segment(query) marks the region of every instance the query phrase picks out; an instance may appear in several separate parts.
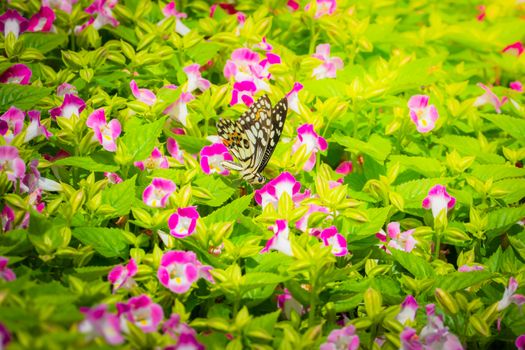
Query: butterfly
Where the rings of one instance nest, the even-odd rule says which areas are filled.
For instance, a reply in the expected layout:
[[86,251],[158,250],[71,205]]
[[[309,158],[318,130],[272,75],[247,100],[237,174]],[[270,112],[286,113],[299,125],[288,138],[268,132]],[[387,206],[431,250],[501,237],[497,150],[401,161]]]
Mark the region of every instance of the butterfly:
[[249,183],[253,185],[264,183],[266,179],[261,173],[265,168],[273,153],[280,138],[284,125],[287,114],[288,107],[287,98],[285,97],[278,102],[273,108],[267,95],[264,95],[251,105],[249,109],[236,121],[225,119],[219,119],[217,124],[218,134],[221,138],[223,143],[233,154],[239,162],[223,161],[221,165],[230,170],[239,171],[242,177]]

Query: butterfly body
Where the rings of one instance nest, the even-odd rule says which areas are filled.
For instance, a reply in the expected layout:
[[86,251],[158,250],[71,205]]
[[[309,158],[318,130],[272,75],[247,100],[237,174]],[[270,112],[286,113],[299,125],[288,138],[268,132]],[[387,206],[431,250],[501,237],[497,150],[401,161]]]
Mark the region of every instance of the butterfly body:
[[238,162],[225,161],[221,164],[228,169],[238,171],[243,178],[252,185],[265,183],[265,178],[261,173],[266,166],[278,142],[283,129],[288,107],[286,98],[282,99],[272,108],[269,98],[265,95],[260,98],[236,121],[220,119],[217,125],[218,133],[224,144],[232,153],[236,157]]

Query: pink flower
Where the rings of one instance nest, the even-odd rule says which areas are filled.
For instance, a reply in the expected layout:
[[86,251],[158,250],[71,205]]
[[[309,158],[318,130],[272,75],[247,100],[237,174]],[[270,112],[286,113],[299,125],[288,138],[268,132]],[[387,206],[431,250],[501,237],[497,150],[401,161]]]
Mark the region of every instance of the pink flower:
[[23,129],[24,125],[25,113],[21,110],[13,106],[12,105],[5,113],[0,116],[0,122],[4,122],[7,127],[1,128],[0,133],[8,144],[12,141],[14,137],[20,133]]
[[1,279],[8,282],[16,279],[16,275],[15,274],[11,269],[7,267],[8,262],[8,258],[0,256],[0,279]]
[[479,12],[477,16],[476,17],[477,20],[481,22],[482,21],[485,19],[486,15],[486,6],[484,5],[478,5],[477,8]]
[[320,346],[320,350],[338,350],[340,349],[355,350],[359,349],[360,340],[358,335],[356,334],[356,330],[354,325],[350,325],[340,329],[336,329],[331,332],[327,338],[327,341]]
[[275,62],[278,56],[276,55],[261,61],[258,53],[246,48],[240,48],[232,51],[231,59],[227,60],[223,72],[226,79],[232,79],[236,82],[242,82],[249,81],[255,84],[257,90],[271,91],[269,85],[264,79],[269,78],[269,74],[267,71],[268,66]]
[[335,172],[344,176],[345,176],[352,172],[353,168],[353,165],[351,161],[342,161],[335,170]]
[[67,83],[63,83],[57,87],[57,91],[56,92],[57,96],[62,97],[63,97],[67,94],[78,95],[78,92],[75,86],[72,85]]
[[233,157],[229,153],[227,147],[220,143],[216,143],[209,146],[205,146],[200,152],[200,158],[201,156],[200,164],[202,169],[204,173],[209,174],[217,173],[221,175],[229,175],[229,171],[222,164],[222,162],[227,161],[233,161]]
[[107,178],[109,183],[113,184],[117,184],[123,182],[123,180],[117,173],[105,172],[104,171],[104,176]]
[[344,236],[340,234],[335,226],[330,227],[325,229],[320,233],[319,238],[321,238],[325,246],[332,246],[332,254],[335,256],[345,256],[348,252],[347,246],[347,242]]
[[24,177],[20,185],[20,191],[24,193],[30,193],[34,192],[38,190],[45,191],[61,191],[62,189],[61,184],[53,180],[42,177],[41,176],[38,170],[38,159],[33,159],[30,163],[30,171]]
[[39,12],[32,16],[29,22],[27,30],[31,32],[47,32],[51,31],[56,16],[54,12],[51,8],[46,6],[42,6],[39,11]]
[[463,347],[457,337],[453,333],[449,332],[448,327],[445,326],[441,315],[435,315],[435,304],[430,304],[426,306],[427,316],[427,323],[420,333],[420,338],[426,346],[425,349],[432,349],[463,350]]
[[104,338],[106,342],[112,345],[122,344],[125,341],[121,333],[121,328],[119,322],[119,318],[115,315],[108,312],[106,304],[101,304],[91,308],[85,307],[81,307],[80,310],[84,315],[84,320],[79,324],[78,329],[80,332],[88,335],[88,340],[100,336]]
[[416,330],[410,327],[405,327],[401,333],[400,332],[400,337],[401,345],[400,349],[407,350],[424,350],[424,348],[418,337],[417,332]]
[[323,151],[327,149],[327,143],[325,139],[321,136],[316,133],[312,124],[302,124],[297,130],[298,136],[292,148],[292,152],[296,152],[300,146],[305,145],[306,149],[306,153],[311,155],[302,168],[305,171],[311,171],[315,165],[316,161],[316,153],[319,151]]
[[256,86],[253,82],[249,81],[244,81],[240,82],[235,82],[233,86],[232,94],[232,98],[230,104],[232,106],[242,102],[248,107],[252,105],[254,101],[254,95],[257,90]]
[[289,290],[285,288],[283,294],[277,295],[277,307],[282,310],[283,314],[285,315],[286,319],[290,319],[292,310],[294,310],[299,315],[303,315],[306,311],[304,307],[296,300],[293,297]]
[[72,10],[72,6],[77,3],[78,0],[42,0],[42,6],[45,6],[50,7],[54,9],[58,9],[65,12],[69,14],[71,14]]
[[505,309],[513,303],[514,303],[521,308],[522,305],[525,304],[525,295],[517,294],[515,293],[518,287],[518,282],[512,277],[510,277],[508,286],[505,290],[502,299],[498,302],[497,311],[501,311]]
[[[315,0],[315,13],[314,18],[317,19],[323,16],[327,15],[331,15],[335,12],[337,5],[337,4],[336,0]],[[309,10],[312,2],[308,3],[305,7],[306,12],[307,11]]]
[[166,350],[181,350],[185,349],[192,350],[204,350],[205,348],[202,344],[198,342],[197,337],[196,331],[186,324],[180,321],[180,316],[177,314],[172,314],[170,318],[166,321],[164,323],[162,327],[164,333],[168,335],[177,341],[176,345],[171,345],[163,349]]
[[0,83],[11,83],[15,84],[26,85],[30,84],[30,79],[32,75],[32,72],[29,67],[24,64],[15,64],[3,72],[0,76]]
[[72,115],[79,116],[81,112],[85,109],[85,102],[79,97],[72,94],[66,94],[63,101],[62,106],[53,108],[49,111],[51,116],[55,119],[58,117],[62,117],[70,119]]
[[445,186],[438,184],[431,188],[428,193],[427,197],[423,200],[422,205],[424,209],[431,209],[435,219],[442,210],[448,211],[448,209],[452,209],[456,203],[456,199],[448,194]]
[[291,91],[287,93],[286,98],[287,96],[288,104],[288,108],[292,110],[298,114],[300,114],[298,92],[303,89],[303,85],[297,82],[295,82],[293,87]]
[[152,91],[148,89],[142,88],[139,89],[137,84],[134,79],[130,82],[130,86],[132,93],[136,99],[150,106],[154,104],[156,101],[156,96]]
[[8,330],[5,326],[4,324],[0,323],[0,348],[5,349],[7,348],[7,346],[11,341],[11,335]]
[[213,268],[210,266],[206,266],[201,263],[193,252],[177,251],[169,251],[163,255],[157,274],[157,276],[162,285],[169,289],[173,292],[179,294],[185,293],[191,288],[192,284],[200,278],[204,278],[213,283],[215,282],[209,271]]
[[106,119],[104,111],[104,108],[99,108],[91,113],[86,122],[86,125],[93,130],[95,137],[105,150],[112,152],[115,152],[117,148],[116,139],[120,136],[121,132],[121,126],[120,122],[116,119],[112,119],[109,123],[106,123]]
[[25,137],[24,142],[27,142],[38,136],[43,135],[47,139],[53,135],[45,126],[41,124],[41,117],[40,111],[35,110],[27,111],[30,121],[30,123],[26,129],[26,133]]
[[170,180],[165,179],[161,178],[154,178],[149,186],[146,187],[143,193],[143,200],[145,204],[151,207],[158,208],[164,208],[166,205],[169,198],[173,193],[176,189],[176,185]]
[[185,13],[179,12],[176,10],[176,6],[175,1],[171,1],[170,3],[166,4],[162,11],[164,16],[166,17],[158,23],[161,24],[166,19],[170,17],[174,17],[176,18],[176,22],[175,31],[179,34],[183,36],[190,32],[190,30],[187,26],[182,23],[181,18],[187,18],[187,14]]
[[164,114],[168,115],[173,119],[179,121],[183,126],[187,127],[187,121],[188,111],[187,104],[195,98],[191,93],[187,92],[182,92],[179,98],[174,102],[167,107],[163,112]]
[[430,131],[435,127],[435,123],[439,117],[436,107],[428,104],[429,97],[425,95],[413,95],[408,102],[408,106],[410,110],[410,116],[413,122],[416,126],[418,132],[422,133],[426,133]]
[[311,56],[322,61],[320,65],[313,70],[312,77],[316,78],[317,80],[327,78],[336,78],[336,71],[343,68],[344,64],[340,57],[330,57],[330,44],[321,44],[316,47],[316,53]]
[[386,246],[383,246],[387,253],[390,253],[388,247],[407,252],[411,252],[414,248],[417,242],[413,236],[414,230],[410,230],[402,232],[400,230],[400,226],[399,222],[390,222],[387,227],[387,235],[382,230],[378,233],[376,235],[382,242],[386,242],[388,237],[388,242]]
[[525,350],[525,334],[521,334],[523,335],[518,336],[515,341],[515,345],[517,349],[518,350]]
[[510,88],[518,92],[523,92],[523,86],[521,82],[519,81],[513,81],[515,82],[511,82],[509,85]]
[[170,229],[170,234],[178,238],[184,238],[194,233],[196,226],[197,219],[199,218],[199,214],[194,206],[183,208],[178,208],[176,213],[173,213],[170,217],[168,221],[168,225]]
[[0,16],[0,31],[4,32],[4,37],[7,37],[9,33],[13,33],[16,38],[27,29],[28,25],[28,20],[20,15],[18,11],[10,9],[7,9],[5,13]]
[[501,107],[506,103],[507,99],[507,97],[503,97],[500,99],[494,94],[490,88],[481,83],[476,84],[485,91],[485,93],[477,98],[474,102],[473,106],[476,107],[481,106],[487,104],[492,104],[494,107],[497,113],[501,113]]
[[156,147],[152,151],[150,157],[144,161],[140,161],[134,162],[134,165],[143,171],[146,170],[150,171],[154,169],[165,169],[169,168],[168,159],[162,155],[161,151]]
[[290,240],[289,242],[289,232],[288,223],[286,220],[282,220],[278,219],[274,225],[267,229],[274,231],[274,235],[268,240],[265,246],[261,251],[261,253],[265,253],[271,250],[276,250],[280,252],[289,256],[293,256]]
[[19,157],[18,148],[11,146],[0,146],[0,172],[5,172],[9,180],[14,182],[18,179],[22,179],[24,176],[26,168],[24,161]]
[[515,56],[519,56],[523,53],[524,49],[524,47],[522,43],[520,42],[516,42],[514,43],[509,45],[505,47],[502,51],[504,53],[508,53]]
[[284,172],[277,177],[271,180],[264,186],[261,189],[255,190],[255,201],[264,208],[271,203],[277,210],[278,201],[284,193],[287,193],[296,205],[304,199],[310,196],[310,191],[305,191],[304,193],[300,193],[301,184],[295,179],[293,175],[288,172]]
[[264,36],[261,41],[261,42],[255,45],[255,47],[265,51],[271,51],[273,50],[273,46],[269,43],[268,42],[265,36]]
[[191,92],[197,89],[204,91],[210,88],[210,82],[203,78],[199,70],[201,66],[198,64],[192,64],[183,68],[183,70],[186,74],[188,79],[187,86],[187,92]]
[[476,264],[471,266],[467,265],[463,265],[458,268],[458,272],[467,272],[476,271],[480,271],[484,270],[484,267],[480,265],[476,265]]
[[179,148],[178,144],[175,139],[171,138],[168,138],[166,146],[168,151],[173,158],[177,160],[180,164],[184,164],[183,151]]
[[118,265],[113,268],[108,275],[108,280],[113,286],[113,294],[120,288],[126,289],[130,289],[134,287],[136,283],[132,277],[136,274],[138,270],[135,260],[132,257],[129,262],[126,266]]
[[79,34],[78,33],[82,31],[87,27],[91,25],[97,30],[104,26],[104,25],[108,24],[114,27],[118,26],[119,24],[118,20],[113,16],[112,10],[118,2],[118,0],[94,0],[90,6],[85,9],[85,13],[86,12],[92,15],[88,21],[84,24],[80,26],[75,27],[75,33]]
[[396,319],[398,321],[402,324],[406,324],[407,320],[412,322],[415,320],[416,314],[418,308],[418,304],[416,300],[412,295],[408,295],[405,299],[401,305],[401,311],[397,314]]
[[308,211],[297,221],[295,227],[299,230],[303,232],[307,232],[308,228],[308,220],[311,215],[312,214],[316,212],[327,213],[329,213],[329,209],[325,207],[313,204],[310,204],[309,207]]
[[288,0],[287,3],[287,7],[293,12],[297,11],[299,8],[299,3],[295,0]]
[[116,305],[122,328],[126,333],[128,330],[126,320],[140,328],[145,333],[149,333],[156,332],[158,327],[164,316],[162,307],[151,300],[147,295],[144,294],[139,296],[130,298],[127,303],[117,303]]
[[2,224],[1,228],[4,233],[14,229],[15,214],[13,210],[6,204],[0,214],[1,224]]

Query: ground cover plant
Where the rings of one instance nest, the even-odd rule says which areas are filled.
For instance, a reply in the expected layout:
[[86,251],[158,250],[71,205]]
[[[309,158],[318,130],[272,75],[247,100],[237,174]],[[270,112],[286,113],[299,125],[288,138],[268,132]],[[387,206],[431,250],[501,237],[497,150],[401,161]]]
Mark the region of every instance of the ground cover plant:
[[[522,83],[525,79],[525,4],[522,0],[469,1],[279,0],[230,2],[123,0],[13,0],[0,3],[0,213],[0,349],[462,349],[525,349],[525,229],[525,169],[525,102]],[[223,161],[239,161],[235,140],[243,140],[250,164],[260,164],[261,139],[282,129],[282,135],[264,172],[264,184],[251,186],[239,172],[228,169]],[[235,120],[251,115],[250,132],[240,129],[227,140],[218,136],[218,119]],[[266,101],[274,107],[282,98],[288,109],[284,125],[262,123],[273,113],[256,106]]]

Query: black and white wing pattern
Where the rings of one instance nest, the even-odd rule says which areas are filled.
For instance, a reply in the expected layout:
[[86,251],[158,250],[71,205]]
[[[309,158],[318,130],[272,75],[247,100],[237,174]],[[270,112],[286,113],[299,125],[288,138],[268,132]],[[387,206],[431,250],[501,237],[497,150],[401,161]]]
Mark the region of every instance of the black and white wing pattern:
[[259,173],[263,171],[270,159],[276,147],[282,133],[287,114],[288,106],[287,99],[288,98],[284,97],[273,107],[272,112],[271,122],[272,126],[269,133],[268,138],[268,143],[265,150],[264,155],[259,165],[258,170]]

